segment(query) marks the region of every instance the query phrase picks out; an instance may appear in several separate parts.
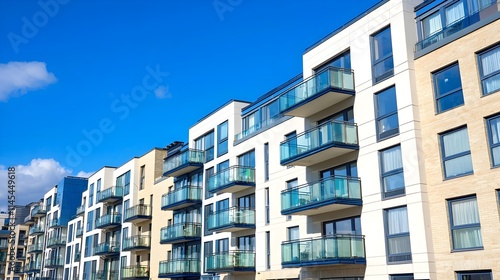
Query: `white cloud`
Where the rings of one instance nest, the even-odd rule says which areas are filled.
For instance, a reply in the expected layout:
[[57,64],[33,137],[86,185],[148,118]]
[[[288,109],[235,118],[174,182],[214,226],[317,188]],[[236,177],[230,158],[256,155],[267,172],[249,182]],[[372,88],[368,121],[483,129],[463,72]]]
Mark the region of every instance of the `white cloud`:
[[77,173],[76,177],[80,177],[87,178],[91,176],[94,172],[87,172],[81,171]]
[[[27,165],[21,165],[15,166],[16,170],[15,171],[16,178],[15,179],[15,188],[16,204],[23,205],[35,201],[39,201],[47,191],[53,187],[63,178],[72,174],[72,170],[66,168],[60,165],[61,164],[53,159],[42,159],[34,159]],[[7,197],[8,193],[7,182],[7,177],[8,171],[6,166],[0,165],[0,186],[3,186],[0,190],[0,209],[7,209]],[[91,173],[80,171],[76,176],[88,177]]]
[[154,91],[156,98],[161,99],[167,98],[171,98],[172,96],[172,95],[169,91],[168,87],[164,86],[159,86],[159,87],[154,90]]
[[57,80],[53,73],[49,73],[46,68],[46,64],[42,62],[33,61],[31,62],[10,62],[6,64],[0,64],[0,101],[6,101],[11,97],[26,94],[28,91],[40,89],[57,81]]

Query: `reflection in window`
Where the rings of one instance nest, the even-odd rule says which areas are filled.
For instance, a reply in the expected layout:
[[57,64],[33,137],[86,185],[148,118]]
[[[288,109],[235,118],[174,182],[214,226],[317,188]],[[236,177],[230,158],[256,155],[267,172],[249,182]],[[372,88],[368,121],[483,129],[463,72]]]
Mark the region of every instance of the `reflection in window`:
[[383,30],[371,36],[372,54],[372,68],[374,83],[376,83],[384,79],[393,75],[393,68],[394,68],[392,47],[391,30],[389,26]]
[[440,113],[451,109],[464,104],[464,100],[462,90],[459,68],[458,63],[453,65],[433,74],[436,101],[437,113]]

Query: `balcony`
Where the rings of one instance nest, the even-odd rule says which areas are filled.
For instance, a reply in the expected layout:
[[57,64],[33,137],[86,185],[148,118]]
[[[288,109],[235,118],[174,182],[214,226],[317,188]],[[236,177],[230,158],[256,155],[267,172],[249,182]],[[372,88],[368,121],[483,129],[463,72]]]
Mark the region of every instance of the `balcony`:
[[128,267],[123,267],[121,273],[121,279],[149,279],[149,267],[147,266],[130,266]]
[[124,239],[122,246],[122,251],[132,251],[149,250],[151,246],[150,236],[132,236]]
[[129,208],[125,210],[124,221],[125,222],[131,222],[138,223],[153,219],[152,218],[151,207],[148,205],[144,205],[140,204]]
[[45,259],[44,267],[45,266],[47,268],[55,268],[62,267],[64,265],[63,258],[59,257],[60,258],[53,258]]
[[159,261],[159,271],[158,278],[182,278],[195,277],[199,277],[200,275],[201,260],[199,259],[181,258],[183,259],[176,259],[165,261]]
[[27,248],[27,253],[39,253],[43,252],[44,246],[42,241],[41,243],[29,245]]
[[37,205],[32,209],[31,216],[36,217],[42,217],[46,215],[47,211],[45,207],[46,206],[41,205]]
[[209,213],[208,218],[208,230],[212,231],[227,232],[231,232],[238,231],[246,229],[255,229],[255,209],[233,207],[231,208],[219,211],[213,213]]
[[318,181],[309,183],[289,189],[283,190],[281,194],[281,215],[314,215],[341,210],[362,205],[361,184],[359,178],[339,176],[334,176]]
[[40,272],[41,267],[41,263],[30,262],[30,263],[25,266],[24,268],[24,272],[27,273],[36,273]]
[[26,216],[24,220],[24,224],[29,226],[30,225],[34,224],[35,220],[33,216],[31,214],[27,216]]
[[80,228],[77,228],[75,233],[76,235],[76,237],[80,237],[83,236],[83,227],[78,227]]
[[97,280],[118,280],[119,278],[119,271],[117,270],[100,270],[96,272],[90,279]]
[[322,265],[343,264],[366,264],[364,245],[364,237],[355,235],[330,235],[321,237],[287,241],[283,242],[281,246],[282,256],[282,267],[301,267]]
[[114,186],[97,193],[97,202],[100,203],[114,203],[122,200],[123,198],[123,187],[119,186]]
[[325,69],[285,92],[279,97],[280,109],[280,113],[291,116],[302,117],[308,117],[338,103],[350,97],[354,96],[355,92],[354,85],[354,70],[331,67]]
[[79,216],[84,214],[85,212],[85,206],[84,204],[82,205],[78,207],[77,206],[76,212],[76,216]]
[[43,226],[39,225],[34,225],[36,226],[31,227],[29,231],[29,235],[37,235],[44,234],[45,230]]
[[49,223],[49,228],[53,228],[62,227],[62,225],[60,221],[60,219],[56,218],[52,219]]
[[96,228],[103,229],[108,229],[121,226],[122,218],[121,214],[107,214],[96,219],[95,224]]
[[214,174],[208,178],[208,191],[212,193],[233,193],[241,191],[250,188],[255,187],[255,169],[250,167],[240,166],[233,166],[229,168],[218,172]]
[[74,255],[74,262],[79,262],[81,258],[81,252],[76,252]]
[[169,226],[161,228],[160,235],[160,244],[172,244],[191,241],[197,240],[201,239],[201,223],[180,223]]
[[205,152],[201,150],[189,149],[177,154],[169,157],[168,155],[166,158],[163,167],[163,176],[168,177],[177,177],[184,174],[188,173],[202,167],[205,161]]
[[[500,9],[499,1],[492,1],[490,0],[481,2],[482,4],[476,12],[469,14],[462,15],[462,18],[444,27],[440,27],[437,31],[429,35],[416,43],[415,47],[416,53],[434,45],[438,47],[457,39],[474,30],[482,26],[475,23],[482,22],[487,23],[498,18]],[[441,2],[434,2],[436,3],[428,2],[430,3],[424,7],[428,10],[431,5],[439,4]],[[441,14],[441,18],[446,18],[447,15]],[[442,13],[438,7],[435,12]],[[419,25],[422,22],[418,22]]]
[[226,272],[249,271],[255,271],[255,252],[251,251],[231,251],[227,252],[216,253],[205,257],[205,268],[208,273]]
[[185,186],[174,190],[162,196],[162,200],[161,209],[164,210],[175,210],[187,207],[196,204],[201,204],[202,200],[202,188],[197,186]]
[[66,243],[66,236],[62,235],[64,236],[56,237],[52,237],[47,240],[47,246],[48,248],[57,247],[64,247]]
[[353,123],[329,121],[302,133],[294,137],[287,139],[280,144],[280,149],[281,165],[309,166],[340,156],[358,149],[357,125]]
[[103,256],[110,255],[116,255],[120,254],[120,248],[119,243],[115,242],[106,242],[98,244],[95,248],[94,246],[94,255],[99,255]]

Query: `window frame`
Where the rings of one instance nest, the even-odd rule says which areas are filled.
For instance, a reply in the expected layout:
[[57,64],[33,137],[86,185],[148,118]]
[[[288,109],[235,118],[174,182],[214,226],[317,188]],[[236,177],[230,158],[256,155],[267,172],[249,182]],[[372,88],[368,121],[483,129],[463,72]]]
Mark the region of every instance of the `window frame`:
[[[384,209],[384,215],[385,243],[387,259],[387,264],[395,264],[412,263],[413,260],[412,255],[411,245],[410,228],[408,228],[408,233],[389,234],[389,221],[388,217],[389,211],[404,208],[406,209],[406,217],[408,225],[409,225],[408,209],[407,205],[402,205],[400,206]],[[389,248],[389,240],[393,238],[400,238],[402,237],[407,237],[410,241],[410,252],[406,253],[405,255],[401,254],[391,254]],[[409,260],[394,261],[390,261],[390,256],[406,256],[407,253],[409,257]]]
[[[228,141],[229,129],[228,120],[226,120],[218,125],[217,128],[217,157],[219,157],[223,155],[228,153],[229,148]],[[226,132],[226,136],[223,138],[221,138],[222,130],[222,129],[225,125]],[[221,151],[220,147],[222,146],[225,145],[225,150],[223,150]]]
[[[399,135],[399,118],[397,101],[396,84],[388,87],[375,93],[374,96],[375,101],[374,102],[375,105],[376,121],[377,141],[385,140],[395,136]],[[379,115],[379,101],[378,96],[381,94],[387,92],[392,89],[394,90],[394,97],[396,104],[396,110],[393,112],[387,113],[383,115]],[[383,136],[380,131],[380,125],[379,125],[382,120],[388,119],[396,114],[397,127],[388,131],[387,130]]]
[[[372,68],[371,66],[372,74],[372,79],[374,85],[389,78],[394,76],[394,59],[393,52],[392,39],[391,26],[387,25],[374,33],[370,35],[370,42],[371,60]],[[388,54],[378,59],[375,59],[375,44],[374,44],[376,36],[382,33],[388,29],[391,36],[391,50],[390,54]],[[377,65],[384,62],[388,59],[392,59],[393,66],[391,70],[387,71],[380,75],[376,75],[375,70]]]
[[480,82],[482,92],[482,96],[485,96],[490,95],[496,93],[500,91],[500,88],[494,91],[487,93],[485,92],[484,81],[490,78],[498,75],[500,80],[500,68],[497,70],[485,76],[483,73],[483,66],[481,57],[487,53],[491,52],[496,51],[500,53],[500,44],[496,44],[496,45],[490,47],[478,53],[477,54],[478,65]]
[[401,280],[399,279],[405,280],[410,279],[414,279],[414,274],[393,274],[395,275],[390,275],[390,280]]
[[495,162],[493,150],[496,148],[500,149],[500,130],[498,134],[499,139],[498,143],[494,144],[493,141],[493,133],[491,127],[491,121],[494,120],[498,119],[500,123],[500,114],[498,114],[485,118],[486,122],[488,139],[490,153],[491,163],[491,167],[494,168],[500,167],[500,159],[499,157],[499,161],[496,165]]
[[[474,174],[474,169],[472,159],[472,155],[470,147],[470,140],[467,126],[461,126],[441,133],[439,133],[439,138],[441,153],[441,161],[443,172],[443,176],[444,180],[448,180],[452,179],[466,176]],[[445,147],[444,142],[443,140],[444,136],[452,134],[462,130],[462,129],[466,129],[467,131],[467,135],[469,143],[469,151],[467,152],[463,152],[449,156],[445,157]],[[471,155],[471,163],[472,171],[452,176],[448,176],[446,170],[445,161],[453,160],[461,157],[468,156],[466,155]]]
[[[389,199],[404,196],[406,195],[406,183],[404,179],[404,167],[402,153],[402,149],[400,144],[396,144],[398,145],[391,146],[379,151],[380,181],[382,197],[384,199]],[[390,150],[399,147],[401,155],[401,168],[395,169],[388,171],[384,171],[384,166],[383,153]],[[390,192],[386,192],[385,188],[384,179],[391,176],[397,175],[398,174],[402,174],[403,178],[403,185],[402,187]],[[395,194],[389,194],[393,192]]]
[[470,275],[468,276],[475,275],[489,275],[490,279],[493,279],[492,272],[491,270],[477,270],[475,271],[456,271],[457,279],[460,280],[462,279],[462,276],[465,276]]
[[[472,251],[475,250],[484,250],[484,244],[482,238],[482,234],[480,218],[479,213],[479,205],[477,205],[478,213],[479,223],[455,226],[453,224],[453,218],[452,203],[460,201],[469,200],[473,198],[476,200],[476,204],[478,204],[477,197],[475,194],[471,195],[462,197],[447,199],[448,214],[449,220],[449,225],[451,241],[451,248],[452,252]],[[454,239],[454,231],[457,230],[470,228],[474,228],[479,226],[481,236],[481,240],[482,246],[478,246],[465,248],[460,248],[456,249]]]
[[[465,101],[463,93],[463,88],[461,80],[462,80],[461,75],[459,62],[456,61],[443,67],[431,73],[434,93],[434,98],[436,114],[439,114],[450,111],[454,109],[465,105]],[[446,71],[450,70],[455,67],[459,68],[458,69],[460,84],[460,88],[455,88],[449,91],[444,93],[440,93],[438,88],[437,81],[438,81],[437,76],[445,72]],[[457,105],[444,110],[440,109],[440,105],[439,100],[458,93],[460,93],[462,98],[462,104]]]

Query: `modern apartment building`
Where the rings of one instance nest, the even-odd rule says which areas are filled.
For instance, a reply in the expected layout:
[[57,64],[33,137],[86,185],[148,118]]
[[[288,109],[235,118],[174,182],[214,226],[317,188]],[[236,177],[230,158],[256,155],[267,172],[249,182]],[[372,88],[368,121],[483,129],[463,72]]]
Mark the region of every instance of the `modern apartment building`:
[[[24,274],[23,270],[26,258],[26,244],[28,237],[28,226],[23,225],[25,218],[29,215],[30,207],[29,205],[25,206],[16,206],[12,207],[13,213],[8,219],[0,218],[1,224],[3,225],[1,230],[0,230],[2,238],[0,240],[0,278],[5,279],[22,279]],[[12,238],[11,229],[15,232],[15,239]],[[5,236],[7,236],[7,241],[3,241]],[[13,217],[15,221],[11,221]],[[14,226],[9,226],[9,224]]]
[[419,40],[416,46],[415,73],[423,143],[431,218],[432,242],[436,265],[436,279],[500,279],[500,245],[497,240],[500,224],[499,213],[500,137],[500,1],[490,1],[427,1],[415,9]]

